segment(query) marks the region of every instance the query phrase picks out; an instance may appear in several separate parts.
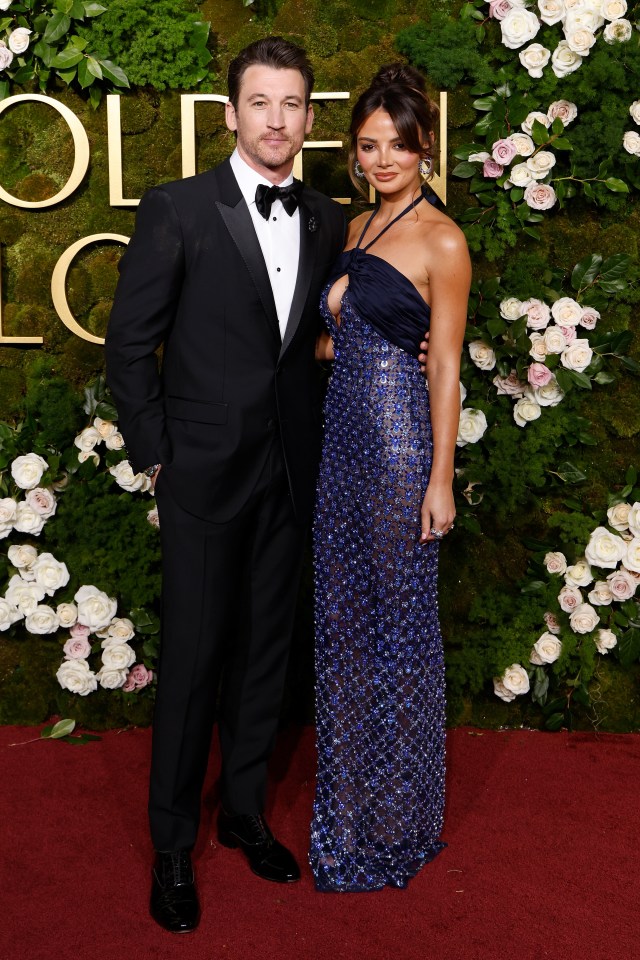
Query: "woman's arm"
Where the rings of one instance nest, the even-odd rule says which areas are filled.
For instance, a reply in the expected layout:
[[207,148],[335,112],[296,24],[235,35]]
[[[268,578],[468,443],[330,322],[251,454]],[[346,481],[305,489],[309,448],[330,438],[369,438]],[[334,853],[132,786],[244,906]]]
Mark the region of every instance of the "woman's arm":
[[319,335],[316,342],[315,357],[317,362],[332,361],[335,359],[333,346],[333,342],[327,331],[323,330]]
[[434,236],[430,251],[431,317],[429,344],[426,368],[429,389],[434,450],[430,479],[422,508],[422,528],[421,541],[437,539],[430,533],[431,529],[447,532],[454,520],[455,512],[453,493],[454,459],[459,419],[460,403],[459,381],[461,353],[466,325],[468,298],[471,279],[471,266],[465,237],[455,225],[444,225]]

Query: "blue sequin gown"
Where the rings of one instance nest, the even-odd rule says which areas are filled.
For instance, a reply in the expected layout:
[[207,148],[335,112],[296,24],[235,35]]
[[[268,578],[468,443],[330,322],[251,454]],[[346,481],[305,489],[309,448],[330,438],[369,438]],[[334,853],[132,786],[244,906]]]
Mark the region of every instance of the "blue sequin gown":
[[[443,820],[445,721],[444,663],[437,605],[437,542],[419,545],[421,507],[433,457],[428,390],[417,360],[418,346],[429,323],[429,309],[413,284],[385,260],[366,252],[375,241],[342,254],[322,295],[321,310],[334,343],[335,359],[325,405],[325,435],[314,528],[318,771],[311,836],[310,862],[319,891],[366,891],[403,886],[446,845],[439,840]],[[350,282],[342,300],[340,327],[329,310],[327,296],[334,281],[347,273]]]

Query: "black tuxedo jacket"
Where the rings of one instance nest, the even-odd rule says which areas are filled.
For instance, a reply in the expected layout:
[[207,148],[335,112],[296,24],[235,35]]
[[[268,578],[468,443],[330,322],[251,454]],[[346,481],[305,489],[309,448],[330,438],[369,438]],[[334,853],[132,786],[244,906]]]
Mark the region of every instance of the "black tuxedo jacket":
[[[120,275],[106,340],[107,379],[117,405],[120,424],[134,472],[162,462],[162,478],[178,503],[194,515],[216,522],[229,521],[245,504],[259,478],[276,432],[280,434],[293,503],[298,521],[304,524],[311,513],[319,452],[320,396],[313,349],[320,326],[318,300],[324,279],[343,246],[346,220],[339,205],[306,186],[300,201],[300,253],[298,275],[285,337],[282,342],[268,274],[249,212],[228,160],[207,173],[154,188],[145,194],[138,209],[135,233],[120,263]],[[160,369],[155,351],[164,345]]]

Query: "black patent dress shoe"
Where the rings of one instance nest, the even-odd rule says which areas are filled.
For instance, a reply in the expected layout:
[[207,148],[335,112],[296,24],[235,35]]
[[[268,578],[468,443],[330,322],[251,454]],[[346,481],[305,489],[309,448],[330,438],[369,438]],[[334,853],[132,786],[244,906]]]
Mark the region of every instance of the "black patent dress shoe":
[[189,850],[184,849],[173,852],[157,852],[153,873],[150,906],[151,917],[162,927],[170,932],[181,933],[192,931],[197,927],[200,917],[200,909],[195,884],[195,879]]
[[300,879],[300,870],[292,854],[276,840],[262,815],[230,815],[221,809],[218,819],[218,840],[224,846],[230,848],[240,848],[245,855],[253,872],[263,879],[283,883],[291,883]]

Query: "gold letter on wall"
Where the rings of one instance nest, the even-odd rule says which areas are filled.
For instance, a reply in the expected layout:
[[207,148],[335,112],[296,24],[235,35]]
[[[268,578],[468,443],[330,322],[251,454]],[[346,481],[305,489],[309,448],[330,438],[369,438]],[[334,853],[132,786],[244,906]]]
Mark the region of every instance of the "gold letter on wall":
[[139,199],[123,198],[122,150],[121,129],[120,95],[111,94],[106,96],[107,106],[108,158],[109,170],[109,200],[111,206],[128,206],[135,207],[140,203]]
[[66,279],[69,267],[75,256],[88,244],[104,240],[109,240],[128,244],[130,238],[118,234],[105,233],[96,234],[83,238],[70,246],[59,259],[53,272],[51,283],[51,292],[54,306],[62,322],[76,335],[90,342],[98,344],[104,344],[104,338],[98,337],[81,327],[73,316],[69,307],[66,295]]
[[21,94],[0,101],[0,115],[9,107],[24,102],[35,101],[44,103],[58,111],[66,121],[72,133],[75,151],[74,158],[74,165],[70,176],[63,189],[54,196],[48,199],[39,201],[27,201],[12,196],[0,186],[0,198],[12,205],[25,208],[34,209],[49,207],[61,202],[67,198],[75,191],[82,181],[88,169],[90,154],[89,140],[80,120],[67,106],[51,97],[38,94]]

